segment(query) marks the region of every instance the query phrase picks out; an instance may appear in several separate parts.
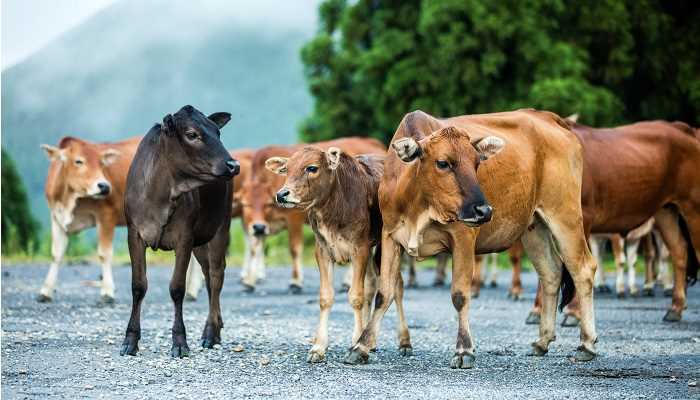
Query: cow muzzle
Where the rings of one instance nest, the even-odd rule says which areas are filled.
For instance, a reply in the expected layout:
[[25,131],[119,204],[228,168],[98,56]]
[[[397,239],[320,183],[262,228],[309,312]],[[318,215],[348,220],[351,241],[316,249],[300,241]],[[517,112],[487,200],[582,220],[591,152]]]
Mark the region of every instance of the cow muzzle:
[[280,207],[287,208],[293,208],[297,206],[300,202],[298,198],[287,188],[283,187],[283,188],[279,190],[276,194],[275,198],[276,202]]
[[252,224],[250,229],[252,234],[257,237],[260,237],[265,236],[269,233],[269,229],[267,224],[263,223],[255,222],[257,223]]
[[479,226],[488,222],[492,219],[493,209],[487,202],[481,202],[479,203],[473,203],[462,207],[459,212],[458,215],[459,220],[470,226],[474,227]]
[[103,181],[99,181],[93,185],[87,193],[90,196],[96,198],[102,198],[108,196],[111,192],[111,186],[109,182]]

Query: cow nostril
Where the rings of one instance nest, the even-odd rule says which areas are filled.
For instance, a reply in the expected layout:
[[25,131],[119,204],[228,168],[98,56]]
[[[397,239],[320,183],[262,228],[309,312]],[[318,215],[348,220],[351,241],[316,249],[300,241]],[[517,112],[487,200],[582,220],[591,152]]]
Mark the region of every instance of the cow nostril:
[[105,195],[109,193],[110,192],[110,188],[109,184],[103,182],[99,182],[98,184],[97,182],[97,187],[102,195]]
[[265,224],[261,224],[257,223],[252,225],[253,231],[255,235],[261,235],[265,234],[266,229],[266,225]]
[[231,173],[235,175],[237,175],[240,171],[240,164],[235,160],[228,160],[230,161],[226,161],[226,165]]
[[474,212],[478,219],[490,219],[492,212],[492,207],[487,204],[482,204],[474,206]]
[[276,197],[277,202],[280,203],[284,203],[285,201],[285,197],[291,192],[287,189],[281,189],[281,190],[277,192]]

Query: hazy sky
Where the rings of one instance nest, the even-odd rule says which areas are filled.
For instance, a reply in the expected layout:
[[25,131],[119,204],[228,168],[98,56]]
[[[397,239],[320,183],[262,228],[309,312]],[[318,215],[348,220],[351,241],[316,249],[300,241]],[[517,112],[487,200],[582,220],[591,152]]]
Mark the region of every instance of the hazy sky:
[[2,70],[21,61],[47,44],[59,35],[76,26],[97,12],[115,2],[117,0],[1,0],[1,41],[2,45],[1,58]]

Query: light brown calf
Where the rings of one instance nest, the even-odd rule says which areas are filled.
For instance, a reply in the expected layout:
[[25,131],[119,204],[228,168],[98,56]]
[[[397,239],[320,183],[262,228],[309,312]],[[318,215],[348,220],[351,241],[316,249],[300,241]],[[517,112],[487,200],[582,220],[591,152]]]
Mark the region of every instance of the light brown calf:
[[[369,318],[370,309],[376,290],[377,266],[371,252],[378,243],[382,222],[377,197],[377,190],[382,173],[384,156],[376,155],[363,155],[352,157],[335,146],[324,150],[309,146],[292,154],[290,158],[274,157],[267,160],[266,167],[277,174],[288,176],[276,195],[276,201],[282,207],[299,209],[308,212],[308,220],[315,234],[316,240],[315,254],[320,273],[320,320],[313,346],[306,361],[317,362],[324,360],[328,344],[328,320],[331,307],[334,303],[333,270],[335,264],[352,263],[352,278],[348,298],[354,313],[354,325],[351,344],[357,341]],[[411,353],[410,341],[399,295],[397,305],[399,311],[400,327],[399,334],[403,343],[409,343],[403,349],[404,353]],[[401,281],[397,289],[400,294],[404,285]]]
[[411,256],[424,257],[451,251],[453,260],[452,301],[458,315],[457,343],[449,365],[453,368],[470,368],[475,364],[474,343],[469,326],[469,307],[475,254],[498,252],[508,248],[521,238],[524,246],[545,286],[545,310],[538,340],[533,343],[533,355],[545,355],[554,337],[557,294],[564,278],[564,304],[570,299],[574,283],[582,305],[581,344],[576,354],[577,360],[591,360],[595,354],[594,345],[597,338],[593,314],[592,287],[596,264],[587,246],[581,207],[582,154],[580,144],[562,119],[551,113],[529,110],[439,119],[419,111],[408,114],[402,120],[392,140],[392,147],[385,162],[385,171],[378,191],[383,223],[381,240],[382,254],[380,282],[373,313],[369,323],[344,361],[353,364],[367,362],[369,351],[376,338],[380,322],[395,296],[401,252],[405,249]]
[[[285,229],[289,232],[289,248],[292,259],[292,275],[290,283],[290,292],[301,293],[303,283],[303,272],[301,261],[303,246],[303,227],[306,215],[303,210],[279,208],[275,204],[275,193],[283,184],[285,178],[268,171],[265,167],[266,160],[274,156],[288,157],[296,151],[302,149],[306,145],[268,146],[255,151],[251,163],[251,174],[243,183],[240,198],[243,209],[243,222],[250,246],[246,274],[241,281],[248,292],[254,290],[257,280],[264,276],[264,239]],[[386,150],[383,144],[376,139],[356,137],[348,137],[330,141],[313,144],[325,150],[332,146],[341,148],[349,154],[385,154]]]

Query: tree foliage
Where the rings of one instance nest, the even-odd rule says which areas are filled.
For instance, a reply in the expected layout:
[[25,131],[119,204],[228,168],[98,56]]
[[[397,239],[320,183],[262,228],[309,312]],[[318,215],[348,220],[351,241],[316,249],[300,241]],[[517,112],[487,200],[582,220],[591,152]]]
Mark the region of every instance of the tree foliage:
[[13,161],[7,153],[2,148],[1,160],[1,215],[2,253],[7,254],[19,252],[32,253],[38,249],[39,243],[39,225],[30,210],[25,188]]
[[314,111],[300,126],[302,136],[309,141],[349,135],[368,135],[389,140],[404,113],[419,109],[440,116],[493,112],[528,107],[547,109],[563,115],[579,113],[583,122],[600,126],[647,119],[675,119],[697,124],[700,119],[700,6],[692,1],[612,0],[580,1],[548,0],[509,0],[489,2],[478,0],[361,0],[351,3],[341,0],[327,0],[319,7],[320,27],[317,35],[303,47],[301,54],[310,91],[315,100]]

